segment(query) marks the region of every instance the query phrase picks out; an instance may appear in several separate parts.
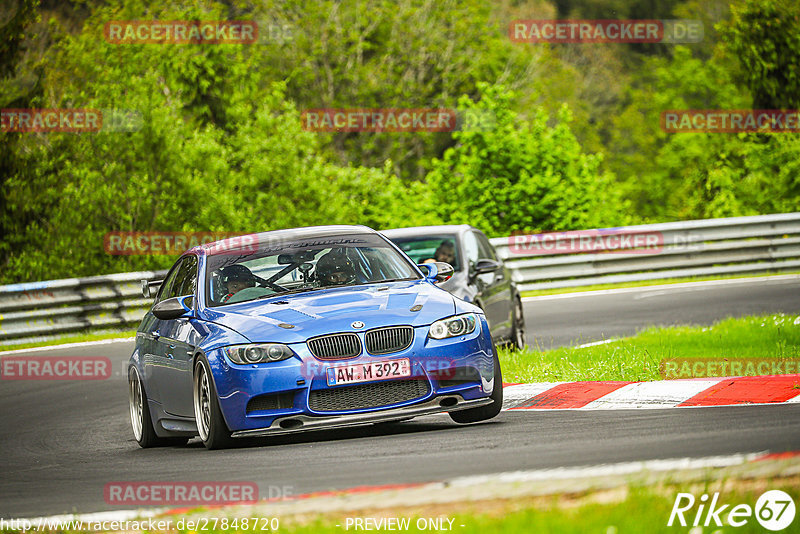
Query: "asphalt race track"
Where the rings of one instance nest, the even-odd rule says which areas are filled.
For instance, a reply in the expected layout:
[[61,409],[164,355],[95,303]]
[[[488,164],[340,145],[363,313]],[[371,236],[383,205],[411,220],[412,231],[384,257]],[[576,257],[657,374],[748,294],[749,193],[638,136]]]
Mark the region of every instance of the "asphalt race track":
[[[113,361],[113,379],[96,381],[0,381],[0,472],[0,518],[107,510],[102,491],[106,483],[130,481],[254,481],[265,498],[270,487],[287,486],[294,494],[367,485],[433,481],[465,475],[655,459],[796,450],[800,444],[800,404],[627,411],[544,411],[504,412],[491,422],[465,427],[452,424],[447,416],[434,416],[400,424],[322,432],[243,443],[237,450],[208,451],[195,439],[187,447],[141,450],[133,440],[128,422],[127,387],[123,371],[133,343],[118,343],[52,350],[53,354],[76,356],[107,356]],[[525,303],[529,342],[535,339],[543,347],[628,335],[649,324],[706,324],[727,316],[771,312],[800,313],[800,279],[706,286],[702,289],[640,290],[619,294],[532,301]]]

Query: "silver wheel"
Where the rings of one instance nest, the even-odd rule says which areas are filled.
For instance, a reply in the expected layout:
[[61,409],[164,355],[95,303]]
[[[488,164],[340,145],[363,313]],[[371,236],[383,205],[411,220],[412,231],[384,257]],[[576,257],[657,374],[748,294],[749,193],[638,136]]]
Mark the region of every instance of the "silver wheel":
[[204,366],[198,361],[196,365],[196,369],[194,387],[194,405],[195,417],[200,438],[204,441],[208,440],[211,422],[211,392],[209,383],[209,379]]
[[137,441],[141,441],[143,433],[143,415],[144,405],[143,401],[142,388],[138,373],[135,368],[132,368],[129,375],[129,402],[131,423],[134,436]]

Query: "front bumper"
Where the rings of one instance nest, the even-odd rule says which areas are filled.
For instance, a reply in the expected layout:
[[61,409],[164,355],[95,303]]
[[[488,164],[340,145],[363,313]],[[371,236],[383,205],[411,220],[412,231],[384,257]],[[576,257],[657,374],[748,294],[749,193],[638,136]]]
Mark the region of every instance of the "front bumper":
[[303,414],[276,418],[270,426],[266,428],[237,431],[232,433],[233,438],[256,437],[344,427],[399,420],[414,417],[455,411],[482,406],[494,402],[489,398],[485,398],[470,400],[465,400],[459,395],[445,395],[420,404],[372,412],[345,415],[325,416],[309,416]]
[[[260,364],[242,365],[232,364],[220,351],[214,351],[209,358],[224,419],[235,436],[275,434],[374,422],[456,410],[486,404],[494,387],[501,387],[493,383],[494,369],[494,350],[485,317],[479,314],[479,326],[475,332],[461,337],[442,340],[433,340],[427,336],[428,327],[416,327],[413,344],[405,350],[380,356],[363,353],[349,360],[320,361],[310,353],[305,343],[289,345],[298,356],[284,361]],[[309,401],[312,393],[334,389],[325,384],[325,368],[335,364],[355,364],[390,360],[408,357],[412,365],[411,379],[420,381],[426,385],[424,395],[396,402],[361,408],[344,408],[328,411],[314,408]],[[249,410],[247,405],[253,398],[264,395],[284,395],[290,399],[278,409]],[[458,382],[442,380],[442,369],[474,372],[474,378]],[[451,406],[441,406],[441,400],[452,397],[457,401]],[[463,404],[471,401],[487,401],[474,404]]]

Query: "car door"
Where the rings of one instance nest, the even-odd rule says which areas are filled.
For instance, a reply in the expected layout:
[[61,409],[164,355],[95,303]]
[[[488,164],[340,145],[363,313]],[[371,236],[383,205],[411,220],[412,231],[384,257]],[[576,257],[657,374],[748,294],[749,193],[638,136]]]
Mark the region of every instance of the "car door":
[[475,266],[481,257],[481,252],[476,232],[470,230],[464,233],[462,239],[467,268],[468,282],[475,290],[475,301],[483,310],[486,316],[493,339],[503,336],[503,317],[498,312],[492,292],[494,281],[495,273],[475,274]]
[[[193,416],[192,393],[192,359],[194,352],[194,326],[190,317],[181,317],[176,319],[161,321],[157,342],[158,346],[156,354],[160,368],[155,378],[157,387],[160,393],[162,405],[166,412],[175,415],[189,417]],[[178,266],[174,280],[165,298],[192,296],[196,294],[196,284],[198,272],[198,261],[196,256],[188,255],[183,258]]]
[[502,337],[509,338],[511,334],[513,302],[512,287],[510,274],[498,256],[485,234],[478,231],[473,231],[477,239],[480,259],[488,259],[498,262],[501,266],[496,272],[484,274],[486,286],[484,290],[487,307],[491,309],[492,316]]
[[[137,336],[141,336],[140,347],[144,369],[146,389],[149,399],[157,402],[162,403],[162,395],[158,384],[162,381],[160,377],[163,368],[162,361],[164,359],[163,348],[160,343],[160,336],[166,322],[154,316],[151,308],[145,316]],[[178,270],[179,265],[177,262],[168,273],[161,284],[154,300],[153,306],[166,299],[171,292]]]

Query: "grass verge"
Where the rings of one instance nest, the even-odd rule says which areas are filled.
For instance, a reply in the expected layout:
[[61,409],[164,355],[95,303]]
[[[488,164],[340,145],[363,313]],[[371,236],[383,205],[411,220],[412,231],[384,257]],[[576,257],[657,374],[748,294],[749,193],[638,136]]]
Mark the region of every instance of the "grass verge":
[[[311,524],[290,526],[286,531],[300,534],[357,531],[355,520],[371,518],[375,521],[392,518],[406,522],[408,532],[422,532],[448,530],[465,534],[503,533],[516,534],[524,532],[569,534],[602,533],[608,534],[639,533],[643,534],[689,532],[698,534],[708,532],[762,533],[766,531],[753,515],[744,519],[747,523],[737,528],[726,524],[730,510],[736,505],[745,504],[753,510],[759,497],[765,490],[778,489],[788,493],[797,503],[800,496],[796,477],[779,481],[760,481],[743,484],[742,488],[721,492],[717,508],[725,504],[730,504],[719,516],[724,527],[717,527],[711,519],[710,526],[703,528],[702,523],[706,520],[707,506],[702,510],[699,528],[692,529],[699,502],[683,515],[688,526],[683,527],[675,520],[672,526],[667,526],[677,493],[687,491],[687,487],[629,488],[594,492],[584,495],[557,495],[545,497],[471,503],[467,506],[452,507],[446,511],[434,506],[423,509],[394,510],[388,513],[384,510],[372,515],[368,513],[318,520]],[[713,496],[714,488],[692,487],[697,500],[705,493]],[[436,521],[442,521],[443,529],[432,528]],[[796,526],[800,519],[796,517],[792,525]],[[791,525],[785,532],[793,531]]]
[[531,382],[605,380],[645,381],[661,379],[660,366],[662,360],[673,358],[697,358],[742,359],[767,358],[785,361],[797,361],[800,357],[800,315],[771,314],[767,315],[725,319],[711,326],[700,327],[692,326],[647,329],[634,336],[603,344],[585,347],[566,347],[540,352],[529,350],[518,352],[501,349],[499,354],[505,382]]
[[740,274],[732,275],[722,275],[698,277],[689,277],[658,279],[632,282],[600,284],[574,287],[524,291],[521,293],[522,297],[528,297],[559,294],[624,288],[643,287],[658,285],[664,285],[693,282],[736,279],[749,278],[758,278],[775,276],[779,275],[800,274],[800,271],[790,271],[786,272],[778,272],[754,274],[745,276]]

